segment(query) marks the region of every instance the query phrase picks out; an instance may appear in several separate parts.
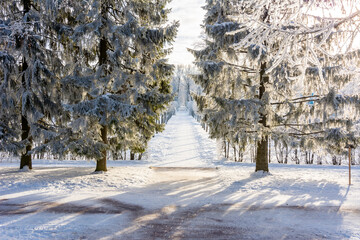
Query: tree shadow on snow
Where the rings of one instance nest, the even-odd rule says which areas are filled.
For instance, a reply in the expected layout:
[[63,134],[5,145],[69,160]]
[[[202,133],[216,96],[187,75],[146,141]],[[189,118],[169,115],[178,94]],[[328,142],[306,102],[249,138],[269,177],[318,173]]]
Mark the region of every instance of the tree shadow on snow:
[[[185,172],[164,171],[159,173],[159,179],[166,179],[172,175],[172,180],[162,181],[142,187],[132,189],[110,197],[85,198],[65,201],[66,196],[52,196],[37,194],[27,194],[9,199],[0,199],[0,228],[17,231],[18,235],[30,230],[35,234],[41,234],[42,229],[49,229],[49,226],[56,226],[49,233],[56,233],[59,239],[179,239],[339,239],[350,237],[343,232],[336,233],[335,229],[343,224],[344,213],[339,209],[347,196],[341,194],[342,190],[341,186],[332,182],[300,181],[295,178],[291,179],[277,178],[270,175],[260,177],[251,173],[247,178],[233,182],[229,185],[224,184],[216,172],[196,172],[192,174]],[[268,187],[265,182],[271,178]],[[19,226],[26,226],[23,230]]]

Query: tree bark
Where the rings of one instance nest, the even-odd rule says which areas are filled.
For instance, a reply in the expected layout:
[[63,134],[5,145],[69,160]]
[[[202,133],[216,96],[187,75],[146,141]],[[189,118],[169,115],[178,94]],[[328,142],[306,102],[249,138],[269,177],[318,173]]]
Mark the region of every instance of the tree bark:
[[21,138],[22,140],[26,140],[26,138],[29,142],[26,146],[26,152],[21,154],[20,169],[22,169],[26,166],[28,166],[30,170],[31,168],[32,170],[32,159],[31,154],[29,154],[32,148],[32,137],[28,138],[30,133],[30,127],[29,125],[26,117],[22,115],[21,117],[22,131]]
[[[95,172],[100,171],[107,171],[107,151],[106,149],[102,151],[102,158],[101,158],[97,160]],[[101,130],[101,137],[104,144],[108,144],[107,135],[107,126],[102,126],[100,132]]]
[[312,153],[311,158],[310,164],[313,164],[314,160],[314,153]]
[[238,156],[239,162],[243,162],[243,153],[240,149],[239,147],[239,155]]
[[[28,166],[30,170],[31,168],[32,170],[32,159],[31,154],[29,154],[32,148],[32,140],[31,136],[29,139],[30,131],[30,127],[27,118],[24,114],[22,114],[21,119],[21,126],[22,130],[21,139],[22,141],[27,139],[30,142],[26,145],[25,149],[25,153],[22,153],[20,159],[20,169],[22,169],[26,166]],[[28,66],[25,56],[22,63],[21,70],[23,72],[22,79],[22,85],[25,90],[26,88],[26,80],[24,72],[25,71],[27,70]],[[23,7],[24,11],[24,15],[28,13],[29,12],[31,7],[31,3],[30,0],[22,0]]]
[[[107,51],[108,47],[107,44],[107,40],[104,36],[100,38],[99,49],[99,63],[100,67],[105,67],[107,66],[103,66],[107,63]],[[107,165],[106,167],[107,159],[107,151],[106,149],[102,151],[102,158],[98,159],[97,162],[95,172],[100,171],[107,171]],[[108,144],[107,133],[108,132],[107,125],[102,125],[101,128],[101,138],[104,144]],[[107,11],[107,3],[102,1],[101,6],[101,15],[103,19],[106,19]],[[105,74],[107,74],[108,69],[104,69]]]
[[[256,161],[256,167],[255,171],[264,171],[268,172],[268,141],[269,137],[267,136],[263,136],[262,139],[258,140],[257,146]],[[261,63],[260,70],[260,81],[259,94],[259,98],[260,100],[265,92],[265,84],[269,82],[269,77],[265,75],[266,67],[266,63]],[[260,119],[259,123],[266,127],[266,114],[260,112],[260,116],[261,120]]]
[[295,149],[295,158],[296,164],[300,164],[300,159],[298,157],[298,149]]
[[263,137],[260,141],[259,140],[257,145],[256,162],[256,172],[259,171],[263,171],[267,172],[269,171],[268,168],[268,136]]
[[237,162],[237,158],[236,149],[235,145],[233,146],[234,156],[234,161]]

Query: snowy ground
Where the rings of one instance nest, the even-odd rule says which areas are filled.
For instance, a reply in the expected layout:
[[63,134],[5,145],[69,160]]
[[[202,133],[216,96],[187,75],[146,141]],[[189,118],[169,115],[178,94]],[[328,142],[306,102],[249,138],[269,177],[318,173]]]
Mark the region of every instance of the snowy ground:
[[93,174],[94,163],[67,161],[61,162],[37,161],[33,164],[34,170],[21,172],[17,170],[18,163],[0,163],[0,239],[360,239],[360,166],[353,167],[352,185],[348,187],[348,174],[346,166],[311,166],[270,164],[271,174],[254,173],[254,165],[249,163],[222,163],[216,159],[216,149],[214,141],[208,139],[206,134],[196,122],[184,112],[179,112],[169,121],[165,131],[152,139],[146,161],[123,161],[109,162],[109,172],[101,174]]
[[156,138],[150,141],[149,148],[148,159],[152,164],[152,166],[163,167],[171,166],[172,167],[213,167],[217,162],[216,145],[215,140],[210,139],[198,123],[185,111],[178,111],[176,115],[168,122],[164,131],[156,136]]

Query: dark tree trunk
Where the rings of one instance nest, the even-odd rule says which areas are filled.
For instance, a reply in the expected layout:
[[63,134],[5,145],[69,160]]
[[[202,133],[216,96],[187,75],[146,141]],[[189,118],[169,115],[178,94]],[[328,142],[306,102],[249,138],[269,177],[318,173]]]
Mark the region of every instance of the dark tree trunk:
[[130,160],[135,160],[135,153],[131,152],[130,153]]
[[[256,161],[256,170],[254,171],[264,171],[268,172],[268,142],[269,136],[265,136],[261,138],[263,139],[258,140],[257,146]],[[265,75],[266,67],[266,63],[261,63],[260,70],[260,81],[259,94],[259,98],[260,100],[265,92],[265,84],[269,82],[269,77]],[[262,119],[258,122],[261,124],[265,127],[266,127],[266,115],[262,113],[260,113],[260,118]]]
[[[107,151],[106,149],[102,151],[102,158],[101,158],[97,160],[96,169],[95,171],[107,171],[107,165],[106,167],[107,159]],[[101,129],[101,137],[104,144],[108,144],[107,135],[107,126],[102,126]]]
[[337,165],[338,164],[337,159],[337,158],[338,157],[334,156],[333,155],[332,160],[333,165]]
[[268,136],[265,136],[260,142],[259,140],[257,146],[256,159],[256,170],[254,171],[264,171],[268,172]]
[[31,0],[22,0],[22,2],[24,10],[24,15],[28,13],[30,11],[31,5]]
[[298,164],[300,163],[300,161],[298,157],[298,149],[295,149],[295,163]]
[[[105,37],[100,38],[99,49],[99,64],[101,68],[102,66],[105,73],[106,75],[108,70],[106,67],[107,59],[107,51],[108,47],[107,45],[107,41]],[[107,159],[107,151],[103,149],[102,154],[102,158],[101,158],[97,160],[96,169],[95,171],[107,171],[107,165],[106,167]],[[101,128],[101,138],[104,144],[108,144],[107,134],[108,130],[106,125],[102,125]],[[106,3],[102,3],[101,10],[102,17],[105,19],[107,14],[107,8]],[[103,113],[106,114],[106,113],[107,112]]]
[[237,162],[237,157],[235,144],[233,147],[234,157],[234,161]]
[[239,162],[243,162],[243,153],[240,149],[239,147],[239,157],[238,155]]
[[[32,148],[32,140],[31,135],[29,138],[30,132],[30,128],[27,117],[26,116],[22,114],[21,119],[21,127],[22,129],[21,140],[26,140],[26,139],[30,142],[26,145],[25,149],[25,153],[22,153],[20,159],[20,169],[22,169],[26,166],[28,166],[30,170],[31,168],[32,170],[32,159],[31,154],[29,154]],[[23,58],[23,62],[21,68],[22,73],[23,71],[22,80],[22,84],[24,88],[25,90],[26,88],[26,82],[25,73],[23,73],[27,70],[28,66],[28,65],[25,58]],[[30,11],[31,5],[31,1],[29,0],[22,0],[23,7],[24,11],[24,15],[26,14]]]
[[26,152],[21,154],[20,169],[22,169],[26,166],[28,166],[30,170],[31,168],[32,170],[32,158],[30,152],[32,148],[32,137],[28,138],[30,133],[30,127],[29,125],[26,117],[22,115],[21,117],[22,131],[21,138],[22,140],[26,140],[26,138],[29,142],[26,146]]
[[226,152],[227,158],[229,158],[230,148],[230,143],[228,142],[226,143],[227,147],[227,154]]

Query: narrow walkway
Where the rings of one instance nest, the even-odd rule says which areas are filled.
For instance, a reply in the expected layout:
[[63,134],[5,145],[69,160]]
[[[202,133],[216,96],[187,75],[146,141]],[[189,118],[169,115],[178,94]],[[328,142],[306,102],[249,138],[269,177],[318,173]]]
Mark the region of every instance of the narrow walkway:
[[156,135],[149,143],[149,153],[148,151],[149,160],[154,162],[154,166],[159,167],[211,167],[216,159],[216,145],[215,140],[209,139],[208,134],[202,128],[200,124],[185,111],[178,111],[168,122],[163,132]]

